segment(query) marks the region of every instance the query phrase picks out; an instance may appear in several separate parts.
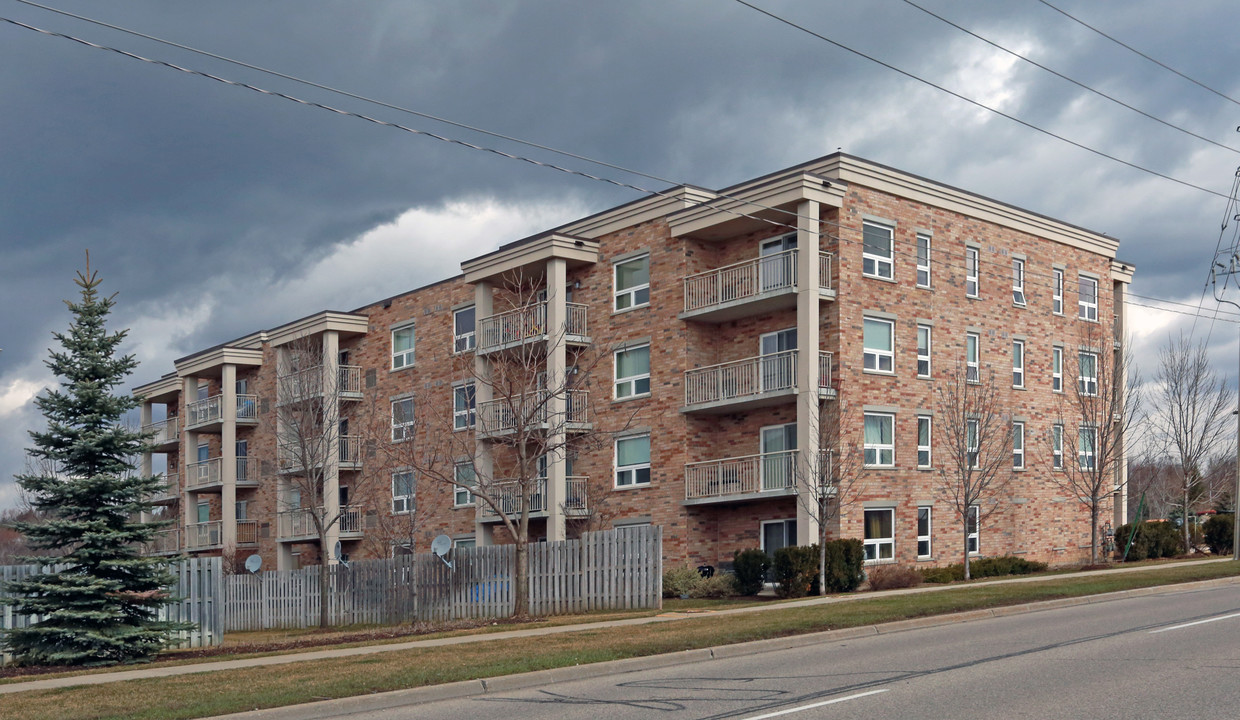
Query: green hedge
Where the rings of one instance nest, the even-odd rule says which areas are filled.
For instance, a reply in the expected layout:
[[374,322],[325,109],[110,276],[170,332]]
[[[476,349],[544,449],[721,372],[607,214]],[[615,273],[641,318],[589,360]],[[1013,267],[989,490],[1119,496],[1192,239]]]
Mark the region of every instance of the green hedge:
[[1234,514],[1219,514],[1211,517],[1204,524],[1204,540],[1214,554],[1231,554],[1233,547]]
[[[788,598],[818,593],[819,546],[815,544],[808,546],[786,547],[776,551],[773,563],[773,572],[778,596]],[[863,569],[864,557],[863,542],[857,539],[841,539],[826,542],[825,590],[830,593],[850,592],[857,589],[864,579]]]
[[734,555],[733,570],[735,574],[737,590],[740,595],[749,596],[757,595],[763,588],[766,580],[766,575],[771,566],[771,558],[762,550],[756,548],[738,551]]
[[[978,558],[970,562],[970,578],[977,578],[1032,574],[1045,571],[1049,566],[1045,563],[1013,556],[1000,556],[996,557]],[[920,570],[925,582],[942,583],[964,580],[964,568],[962,563],[956,563],[949,566]]]
[[1183,554],[1185,550],[1180,529],[1170,522],[1161,522],[1147,521],[1136,524],[1136,532],[1133,536],[1133,523],[1122,525],[1116,532],[1115,538],[1117,550],[1122,554],[1132,536],[1132,544],[1125,559],[1132,561],[1173,557]]

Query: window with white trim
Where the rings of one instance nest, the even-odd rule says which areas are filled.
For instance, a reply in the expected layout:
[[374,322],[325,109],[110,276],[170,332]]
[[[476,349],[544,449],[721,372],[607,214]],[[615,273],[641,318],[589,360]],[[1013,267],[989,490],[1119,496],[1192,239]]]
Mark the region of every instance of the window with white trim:
[[931,416],[917,416],[917,464],[919,468],[928,468],[932,466],[932,439]]
[[923,378],[928,378],[931,374],[931,342],[932,330],[931,326],[918,324],[917,329],[917,376]]
[[1094,427],[1084,426],[1079,428],[1078,437],[1078,457],[1080,469],[1084,471],[1091,471],[1095,469],[1096,457],[1097,429]]
[[868,467],[894,467],[894,415],[886,413],[864,413],[863,445],[864,465]]
[[396,328],[391,331],[391,344],[392,370],[413,366],[415,357],[415,327],[411,324],[403,327]]
[[980,293],[979,277],[980,255],[980,251],[976,248],[968,247],[966,250],[966,296],[972,298],[979,297]]
[[930,558],[932,555],[932,508],[929,506],[919,506],[917,509],[917,557],[920,559]]
[[1063,426],[1059,424],[1052,425],[1051,434],[1052,464],[1052,468],[1056,470],[1063,470]]
[[928,234],[918,233],[916,237],[917,245],[917,274],[916,285],[920,288],[929,288],[931,285],[931,238]]
[[865,221],[863,225],[863,275],[887,279],[893,279],[893,228]]
[[970,468],[977,469],[980,467],[979,462],[979,442],[978,433],[979,427],[978,420],[974,419],[966,419],[966,445],[967,461]]
[[471,461],[457,462],[454,466],[454,480],[460,484],[454,485],[454,507],[461,507],[474,505],[474,497],[470,488],[476,486],[476,471],[474,465]]
[[966,381],[972,383],[980,382],[980,338],[979,334],[970,332],[966,334]]
[[461,353],[476,349],[476,309],[474,305],[454,311],[454,353]]
[[[795,518],[784,520],[764,521],[760,522],[760,532],[761,548],[768,556],[773,557],[776,551],[784,547],[795,546],[797,537]],[[772,578],[768,572],[768,581]]]
[[1064,300],[1064,292],[1065,278],[1064,271],[1060,269],[1053,269],[1052,312],[1057,315],[1062,315],[1064,310],[1063,306]]
[[616,487],[627,487],[650,484],[651,474],[650,460],[651,456],[650,434],[617,439],[615,443],[615,479]]
[[629,259],[614,264],[614,309],[618,311],[631,309],[649,304],[650,293],[649,284],[649,254]]
[[650,349],[649,344],[617,350],[614,355],[614,369],[615,377],[614,390],[616,399],[620,399],[650,394]]
[[391,401],[391,415],[392,437],[393,442],[402,441],[412,437],[415,419],[414,414],[414,398],[402,398]]
[[476,402],[475,383],[471,380],[453,387],[453,414],[454,430],[462,430],[474,427],[476,420]]
[[1097,363],[1098,358],[1095,353],[1081,351],[1078,356],[1078,390],[1082,396],[1096,396],[1098,392]]
[[414,473],[410,470],[392,472],[392,513],[397,514],[405,514],[412,513],[415,508],[415,500],[414,496],[415,490]]
[[894,559],[894,509],[865,509],[864,514],[864,537],[863,541],[865,561],[872,562]]
[[1016,388],[1023,388],[1025,383],[1025,343],[1021,340],[1015,340],[1013,343],[1012,358],[1013,362],[1013,386]]
[[967,548],[968,554],[975,555],[980,553],[980,508],[975,505],[970,507],[966,517]]
[[1013,469],[1021,470],[1025,468],[1025,424],[1022,422],[1013,422]]
[[1052,390],[1055,392],[1063,392],[1063,352],[1062,348],[1056,347],[1052,351]]
[[1078,318],[1089,321],[1098,321],[1098,292],[1099,284],[1096,279],[1081,275],[1079,279],[1078,310]]
[[1013,259],[1013,301],[1015,305],[1022,306],[1026,306],[1026,299],[1024,290],[1025,280],[1025,264],[1024,260],[1018,259]]
[[894,321],[866,317],[863,324],[863,369],[872,371],[888,373],[893,372],[894,353],[893,348]]

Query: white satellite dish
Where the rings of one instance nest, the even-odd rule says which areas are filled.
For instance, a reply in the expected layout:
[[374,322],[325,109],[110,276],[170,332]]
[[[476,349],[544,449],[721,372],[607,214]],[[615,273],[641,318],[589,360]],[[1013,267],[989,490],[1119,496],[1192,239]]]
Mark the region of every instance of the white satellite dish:
[[431,544],[431,551],[445,563],[449,568],[453,567],[451,562],[444,557],[452,549],[452,541],[449,536],[441,534],[434,538]]
[[245,569],[252,574],[257,574],[262,566],[262,559],[260,555],[256,554],[252,554],[246,558],[244,565]]

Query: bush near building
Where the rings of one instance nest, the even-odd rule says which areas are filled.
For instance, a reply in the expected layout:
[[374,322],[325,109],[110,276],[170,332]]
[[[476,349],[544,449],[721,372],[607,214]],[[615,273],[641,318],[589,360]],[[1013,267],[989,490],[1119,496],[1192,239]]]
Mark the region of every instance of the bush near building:
[[1203,529],[1205,542],[1213,553],[1217,555],[1230,554],[1233,549],[1234,514],[1219,514],[1213,516],[1204,523]]
[[[1129,547],[1125,559],[1129,561],[1174,557],[1185,552],[1183,540],[1177,528],[1171,522],[1153,521],[1147,521],[1136,524],[1134,533],[1134,524],[1125,524],[1118,529],[1116,535],[1117,550],[1122,554],[1125,547]],[[1131,547],[1127,546],[1131,537]]]
[[[1014,556],[1002,556],[996,557],[975,559],[971,561],[971,578],[998,577],[1016,575],[1026,575],[1045,571],[1048,567],[1047,563],[1029,560]],[[919,571],[926,582],[937,583],[964,581],[964,565],[959,563],[943,567],[926,569]]]

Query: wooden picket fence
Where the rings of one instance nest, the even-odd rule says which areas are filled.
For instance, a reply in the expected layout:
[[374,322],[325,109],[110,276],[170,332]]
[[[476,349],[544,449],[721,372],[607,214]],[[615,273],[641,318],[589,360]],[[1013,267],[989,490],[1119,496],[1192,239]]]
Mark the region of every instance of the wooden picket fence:
[[[513,584],[516,556],[515,545],[498,546],[452,549],[444,559],[428,553],[379,560],[357,561],[328,568],[328,615],[330,625],[511,616],[514,607]],[[530,545],[529,564],[530,612],[537,615],[608,609],[660,608],[662,591],[662,528],[643,527],[583,534],[582,539]],[[316,566],[294,571],[277,571],[227,577],[225,592],[225,631],[317,626],[320,613],[320,568]]]
[[[194,628],[174,635],[171,647],[186,648],[220,645],[224,630],[224,577],[220,557],[188,559],[170,562],[170,569],[177,579],[168,591],[178,601],[164,606],[159,613],[159,619],[192,623]],[[55,572],[63,570],[67,566],[12,565],[0,567],[0,597],[6,596],[8,582],[22,579],[47,570]],[[37,617],[17,614],[11,605],[0,605],[0,633],[8,629],[27,627],[37,621]],[[0,665],[7,661],[8,657],[0,657]]]

